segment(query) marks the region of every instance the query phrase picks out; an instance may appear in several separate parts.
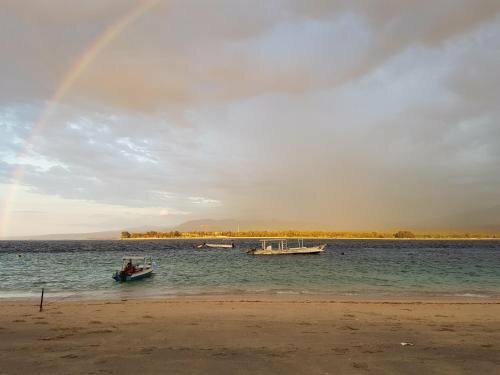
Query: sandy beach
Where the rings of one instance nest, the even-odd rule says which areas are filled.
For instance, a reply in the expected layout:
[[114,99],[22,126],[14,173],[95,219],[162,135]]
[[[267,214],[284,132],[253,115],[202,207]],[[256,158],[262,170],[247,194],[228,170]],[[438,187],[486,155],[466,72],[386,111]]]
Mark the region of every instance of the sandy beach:
[[183,374],[335,374],[341,373],[422,374],[500,373],[500,301],[474,302],[470,300],[428,301],[368,301],[320,297],[309,299],[292,296],[215,296],[211,297],[181,297],[160,300],[46,301],[43,312],[38,312],[37,301],[0,301],[0,374],[99,374],[160,373]]

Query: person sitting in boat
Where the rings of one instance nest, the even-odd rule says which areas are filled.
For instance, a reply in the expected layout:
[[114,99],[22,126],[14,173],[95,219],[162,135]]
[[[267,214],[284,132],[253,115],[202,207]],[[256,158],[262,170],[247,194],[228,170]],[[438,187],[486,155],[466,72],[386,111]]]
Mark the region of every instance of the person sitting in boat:
[[131,260],[129,260],[129,261],[125,267],[123,271],[124,272],[129,275],[131,275],[136,272],[136,267],[133,265]]

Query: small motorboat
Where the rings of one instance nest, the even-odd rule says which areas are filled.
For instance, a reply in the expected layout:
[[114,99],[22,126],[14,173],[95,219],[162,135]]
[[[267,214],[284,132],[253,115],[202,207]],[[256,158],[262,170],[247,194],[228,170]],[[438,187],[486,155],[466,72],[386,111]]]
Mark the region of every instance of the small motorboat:
[[122,259],[122,265],[121,270],[117,271],[113,274],[113,279],[120,282],[132,281],[142,279],[151,276],[153,272],[152,260],[150,256],[124,256]]
[[234,248],[235,246],[234,242],[233,242],[229,244],[225,243],[205,243],[197,245],[196,248],[200,249],[211,248]]
[[247,251],[248,254],[259,255],[295,255],[316,254],[320,253],[324,251],[327,245],[323,244],[318,246],[305,247],[303,243],[303,239],[299,239],[298,242],[299,242],[297,247],[288,247],[287,239],[267,239],[265,240],[261,240],[261,248],[253,249]]

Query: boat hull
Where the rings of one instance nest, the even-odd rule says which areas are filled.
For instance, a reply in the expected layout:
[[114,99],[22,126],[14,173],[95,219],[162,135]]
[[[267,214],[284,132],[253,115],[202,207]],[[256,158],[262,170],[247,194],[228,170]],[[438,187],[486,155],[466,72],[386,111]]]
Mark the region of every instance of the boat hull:
[[195,247],[202,249],[206,248],[221,249],[229,249],[234,248],[234,244],[202,244]]
[[319,254],[325,250],[326,245],[319,245],[321,246],[309,247],[291,248],[285,249],[279,250],[281,249],[254,249],[249,251],[248,253],[254,255],[298,255]]
[[127,275],[125,276],[119,271],[115,272],[114,276],[113,274],[113,279],[120,282],[133,281],[140,280],[149,277],[153,274],[153,268],[149,268],[135,273],[131,275]]

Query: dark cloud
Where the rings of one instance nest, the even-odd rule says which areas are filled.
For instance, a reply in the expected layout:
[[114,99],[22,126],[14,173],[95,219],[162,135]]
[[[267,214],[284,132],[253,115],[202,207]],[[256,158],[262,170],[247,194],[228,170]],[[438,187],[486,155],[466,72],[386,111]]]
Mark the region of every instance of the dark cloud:
[[[498,1],[443,1],[436,2],[413,1],[402,3],[398,1],[356,2],[283,2],[272,5],[267,2],[235,2],[219,1],[191,4],[184,2],[162,1],[131,24],[100,53],[71,89],[81,95],[130,109],[153,111],[168,108],[173,111],[215,101],[223,101],[255,96],[269,91],[293,93],[344,84],[365,75],[408,46],[419,43],[435,46],[494,18],[500,10]],[[3,85],[8,88],[5,100],[12,100],[19,95],[35,95],[45,100],[63,79],[72,65],[93,42],[126,13],[137,6],[137,2],[87,2],[78,6],[68,6],[67,2],[41,2],[28,5],[11,2],[3,6],[1,46],[8,59],[2,59]],[[292,29],[266,51],[258,50],[269,36],[287,25]],[[330,26],[332,30],[309,35],[301,40],[299,32],[309,32],[303,27],[319,22]],[[355,24],[342,28],[333,27],[346,15],[351,15]],[[364,35],[357,35],[356,27],[364,29]],[[282,52],[273,59],[272,49]]]

